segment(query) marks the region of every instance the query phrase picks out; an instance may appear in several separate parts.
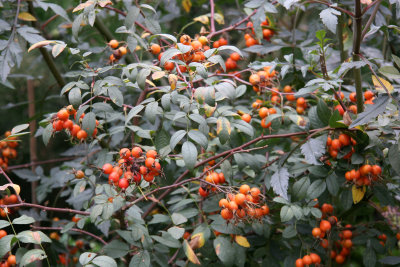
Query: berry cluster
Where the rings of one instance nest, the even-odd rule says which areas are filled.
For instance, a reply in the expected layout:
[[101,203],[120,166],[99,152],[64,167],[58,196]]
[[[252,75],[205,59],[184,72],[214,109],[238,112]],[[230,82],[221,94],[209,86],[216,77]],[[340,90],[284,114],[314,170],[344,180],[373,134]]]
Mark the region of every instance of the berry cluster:
[[[215,184],[215,185],[219,184],[223,184],[226,182],[224,174],[221,172],[211,170],[211,171],[208,172],[206,178],[205,176],[205,181],[211,184]],[[207,197],[210,193],[211,190],[213,192],[216,191],[216,187],[212,186],[208,184],[202,184],[199,188],[199,192],[200,196],[205,197]],[[203,170],[206,171],[208,170],[208,167],[207,167]]]
[[142,178],[148,182],[153,182],[155,176],[160,175],[161,171],[161,167],[160,163],[156,160],[157,156],[157,152],[154,150],[149,150],[145,155],[140,147],[135,147],[131,150],[127,148],[122,148],[119,152],[119,160],[115,166],[109,163],[104,164],[102,168],[103,173],[108,175],[109,183],[117,186],[122,189],[126,189],[130,184],[134,183],[139,184]]
[[[246,33],[244,37],[246,41],[246,46],[249,47],[250,47],[259,43],[255,37],[255,34],[252,22],[248,22],[246,26],[251,29],[251,33]],[[263,39],[270,41],[270,38],[274,35],[274,31],[271,29],[267,28],[265,28],[269,26],[269,21],[266,17],[265,21],[264,21],[260,24],[263,29],[262,34],[263,32]]]
[[[272,82],[277,78],[277,74],[278,74],[275,70],[271,70],[271,66],[266,66],[260,71],[251,75],[250,74],[249,81],[253,86],[253,90],[258,93],[258,92],[262,92],[264,91],[264,87],[268,87],[272,86]],[[280,98],[278,95],[279,90],[276,88],[272,88],[272,92],[273,94],[275,90],[275,94],[272,95],[271,102],[280,103]]]
[[328,148],[328,151],[332,158],[336,159],[341,148],[349,146],[352,146],[351,151],[344,156],[343,155],[343,159],[350,159],[352,155],[355,151],[354,147],[357,143],[355,139],[352,138],[346,134],[342,133],[337,139],[333,139],[329,136],[328,136],[326,144]]
[[219,205],[222,209],[220,213],[223,219],[228,220],[234,219],[238,221],[246,219],[252,219],[254,218],[259,219],[264,216],[269,214],[269,207],[265,204],[261,204],[260,201],[262,197],[260,189],[256,187],[250,188],[250,186],[246,184],[239,187],[239,192],[235,194],[228,193],[226,198],[224,198],[219,201]]
[[[336,263],[341,264],[345,262],[346,258],[350,253],[350,251],[353,245],[352,240],[351,240],[353,235],[351,230],[346,229],[344,230],[343,230],[339,233],[340,241],[335,242],[335,246],[332,249],[330,253],[332,255],[330,255],[332,259],[335,259]],[[349,228],[353,227],[349,224],[345,226],[345,228]]]
[[[368,104],[373,105],[374,95],[374,93],[373,92],[368,90],[369,91],[364,92],[364,97],[365,99],[364,104]],[[357,106],[354,104],[350,104],[347,109],[353,113],[353,114],[357,114]],[[356,103],[356,92],[353,92],[349,94],[349,99],[351,103]],[[343,116],[345,111],[344,111],[343,107],[339,104],[337,105],[336,105],[334,109],[339,111],[340,115]],[[341,91],[339,95],[339,97],[342,99],[340,100],[344,100],[344,95]],[[337,100],[338,99],[335,95],[335,99]]]
[[381,166],[377,165],[373,165],[365,164],[367,165],[363,165],[357,170],[354,169],[345,173],[345,178],[346,180],[355,184],[358,186],[368,185],[367,186],[371,185],[372,181],[377,181],[380,176],[382,172]]
[[8,163],[10,159],[15,159],[17,156],[17,152],[15,148],[18,146],[17,137],[13,136],[10,136],[12,132],[8,131],[5,134],[5,140],[0,142],[0,167],[4,169],[8,169]]
[[308,255],[304,255],[303,258],[300,258],[295,261],[295,266],[298,267],[308,266],[312,264],[316,264],[316,265],[321,263],[321,259],[319,255],[315,253],[311,253]]
[[[61,131],[64,129],[68,132],[69,132],[71,136],[76,138],[81,141],[87,139],[88,135],[88,133],[83,129],[82,129],[80,125],[69,119],[72,114],[74,116],[74,120],[76,120],[76,111],[71,104],[65,108],[60,109],[52,123],[54,131],[56,132]],[[99,123],[96,119],[96,127],[93,132],[91,137],[96,137],[97,133],[98,132],[97,127]],[[85,114],[83,113],[80,117],[80,124],[83,117],[84,119]]]
[[127,54],[128,50],[126,46],[123,46],[119,47],[120,43],[116,40],[114,39],[109,41],[108,46],[113,49],[112,53],[109,57],[110,64],[111,63],[115,63],[125,55]]
[[[5,195],[1,200],[0,198],[0,205],[8,205],[17,204],[18,202],[18,200],[17,195],[13,194],[9,195]],[[8,215],[13,214],[18,208],[19,207],[15,207],[13,208],[8,208],[7,211]],[[0,208],[0,216],[4,218],[8,217],[7,216],[6,212],[4,209]]]
[[[225,64],[226,68],[227,71],[236,69],[237,67],[237,60],[238,62],[241,58],[241,56],[237,53],[235,52],[230,55],[230,57],[226,60]],[[240,78],[240,74],[237,74],[238,76]],[[235,74],[234,72],[233,74]]]

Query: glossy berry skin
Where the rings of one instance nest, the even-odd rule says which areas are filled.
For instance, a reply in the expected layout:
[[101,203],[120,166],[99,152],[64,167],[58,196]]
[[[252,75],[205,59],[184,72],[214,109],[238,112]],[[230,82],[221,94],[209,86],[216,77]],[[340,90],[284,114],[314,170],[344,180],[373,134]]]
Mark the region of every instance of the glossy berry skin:
[[118,181],[118,185],[121,189],[125,189],[128,188],[129,184],[128,180],[125,178],[123,178]]

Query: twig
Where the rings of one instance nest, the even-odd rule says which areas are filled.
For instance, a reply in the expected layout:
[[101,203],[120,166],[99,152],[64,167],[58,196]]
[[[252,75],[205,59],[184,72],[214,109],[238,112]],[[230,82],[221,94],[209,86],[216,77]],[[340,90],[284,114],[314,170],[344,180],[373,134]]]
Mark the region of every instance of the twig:
[[18,165],[9,166],[7,169],[8,170],[18,169],[25,168],[33,166],[37,166],[39,165],[52,163],[64,161],[71,160],[82,157],[83,156],[70,156],[72,157],[67,157],[55,159],[53,159],[41,161],[32,162]]
[[210,25],[211,30],[210,34],[215,32],[215,28],[214,13],[214,0],[210,0],[211,16],[210,21],[211,19],[211,27]]
[[348,15],[354,18],[355,16],[356,18],[356,15],[350,11],[344,9],[340,7],[336,6],[333,5],[328,2],[322,1],[312,0],[307,1],[303,2],[304,4],[309,3],[316,3],[323,4],[329,7],[337,10],[347,14]]
[[361,35],[361,40],[363,40],[369,29],[369,28],[373,21],[378,11],[382,0],[377,0],[376,3],[376,5],[365,26],[364,27],[364,28]]
[[[73,231],[85,234],[90,236],[96,239],[105,245],[108,245],[108,243],[102,239],[102,238],[84,230],[79,229],[75,228],[71,228],[67,230],[69,231]],[[31,226],[32,230],[62,230],[65,228],[61,227],[41,227]]]
[[374,1],[367,6],[362,10],[362,15],[363,15],[373,6],[378,2],[382,1],[380,0],[376,0]]
[[[1,166],[0,168],[0,173],[4,175],[4,176],[8,181],[9,183],[14,184],[7,174],[5,172]],[[22,200],[20,196],[18,195],[20,194],[17,194],[17,198],[19,202],[22,202]]]
[[[360,49],[362,38],[361,40],[362,28],[362,23],[361,4],[360,0],[355,0],[355,13],[353,25],[353,62],[360,61],[359,53],[360,55]],[[360,113],[364,110],[363,101],[363,94],[362,87],[361,72],[361,68],[353,69],[354,75],[355,84],[356,92],[357,112]]]
[[4,208],[23,207],[31,207],[40,209],[45,210],[58,212],[69,213],[84,215],[90,215],[90,212],[83,211],[65,208],[56,208],[39,205],[30,203],[22,202],[22,203],[6,205],[0,205],[0,208]]

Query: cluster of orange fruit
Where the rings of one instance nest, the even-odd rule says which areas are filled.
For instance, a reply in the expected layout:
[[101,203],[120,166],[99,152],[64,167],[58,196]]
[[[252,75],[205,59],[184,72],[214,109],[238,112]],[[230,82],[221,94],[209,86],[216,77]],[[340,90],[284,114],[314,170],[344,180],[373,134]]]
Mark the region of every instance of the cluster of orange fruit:
[[237,60],[238,62],[241,58],[241,56],[237,53],[235,52],[230,55],[230,57],[226,60],[225,64],[226,68],[227,71],[232,70],[237,68]]
[[[211,171],[208,172],[206,178],[205,176],[205,181],[212,184],[223,184],[226,182],[224,174],[221,172],[211,170]],[[216,187],[212,186],[208,184],[201,184],[203,185],[199,187],[199,195],[203,197],[207,197],[210,193],[216,191]],[[207,167],[203,169],[205,170],[203,171],[208,171],[208,167]]]
[[371,185],[372,181],[374,181],[378,180],[378,179],[382,173],[382,168],[378,165],[372,165],[366,164],[364,165],[363,165],[357,170],[354,169],[345,173],[345,177],[347,181],[352,182],[358,186],[360,186],[367,185],[367,186]]
[[[185,65],[179,65],[180,72],[187,72],[187,68],[186,65],[193,62],[202,62],[205,60],[205,56],[203,52],[211,48],[207,45],[209,41],[206,36],[200,36],[197,40],[193,40],[190,36],[185,34],[181,36],[179,40],[181,44],[189,46],[190,50],[188,52],[174,56],[172,59],[177,59],[183,61]],[[150,52],[155,55],[159,54],[158,58],[160,62],[163,53],[161,53],[161,47],[157,44],[152,44],[150,48]],[[163,66],[166,71],[171,71],[175,69],[175,63],[171,61],[167,61]],[[220,45],[225,45],[225,43],[224,43]]]
[[[346,258],[350,253],[350,251],[353,245],[352,240],[351,240],[353,235],[351,230],[347,229],[346,229],[344,230],[343,230],[339,233],[340,241],[335,242],[335,246],[332,249],[330,253],[330,257],[335,260],[335,262],[339,264],[343,264],[345,262]],[[345,228],[349,228],[353,227],[349,224],[345,226]]]
[[[258,93],[258,92],[262,92],[264,91],[264,87],[270,87],[272,84],[273,80],[277,78],[277,74],[278,74],[275,70],[271,70],[271,66],[267,66],[262,69],[256,73],[251,74],[249,78],[249,82],[253,85],[253,90]],[[273,91],[277,91],[275,92],[276,94],[272,97],[276,96],[275,100],[271,99],[271,102],[280,102],[280,98],[278,95],[279,90],[276,88],[272,88]]]
[[[0,198],[0,205],[8,205],[17,204],[18,202],[18,200],[17,195],[13,194],[9,195],[5,195],[1,200]],[[8,216],[7,215],[4,209],[0,208],[0,216],[4,218]],[[12,208],[8,208],[8,214],[13,214],[18,208],[19,207],[16,207]]]
[[[76,240],[74,246],[70,247],[69,250],[69,255],[75,255],[79,250],[83,249],[83,248],[85,244],[83,240]],[[65,254],[59,254],[58,257],[58,263],[59,263],[66,266],[69,261],[69,258],[67,261],[67,255]],[[49,236],[50,236],[51,239],[56,240],[60,240],[60,237],[58,233],[56,232],[51,232]],[[73,256],[72,260],[75,264],[76,263],[78,262],[78,257]]]
[[5,137],[5,140],[0,142],[0,152],[1,150],[0,159],[0,167],[4,169],[8,169],[8,163],[10,159],[15,159],[17,156],[17,152],[15,148],[19,145],[18,144],[17,137],[13,136],[10,136],[12,132],[8,131],[4,133]]
[[346,134],[342,133],[337,139],[333,139],[329,136],[328,136],[326,144],[328,148],[329,153],[332,158],[336,159],[339,152],[341,148],[352,145],[351,150],[351,151],[342,158],[345,159],[350,159],[352,155],[355,151],[354,147],[357,143],[356,140]]
[[108,46],[113,49],[112,53],[109,57],[110,64],[111,63],[115,63],[125,55],[127,54],[128,50],[129,49],[125,46],[120,46],[119,48],[120,43],[116,40],[114,39],[109,41]]
[[315,264],[317,267],[317,263],[318,265],[321,263],[321,259],[319,255],[315,253],[311,253],[308,255],[303,256],[303,258],[298,258],[295,262],[295,266],[298,267],[308,266],[312,264]]
[[245,184],[239,187],[239,192],[235,194],[228,193],[226,198],[224,198],[219,201],[219,205],[222,209],[220,213],[223,219],[228,220],[234,219],[237,220],[251,219],[256,218],[258,219],[269,214],[269,207],[265,204],[260,203],[262,196],[259,187],[254,187],[250,188],[250,185]]
[[[373,101],[375,97],[374,98],[374,93],[371,91],[368,90],[364,92],[364,97],[365,99],[364,104],[374,105]],[[349,104],[348,110],[355,114],[357,114],[357,107],[355,104],[351,104],[350,106]],[[352,92],[351,94],[350,92],[349,98],[350,102],[355,103],[356,103],[356,92]],[[343,107],[339,104],[335,106],[335,110],[338,110],[341,116],[343,116],[344,112],[345,112],[343,108]],[[344,99],[344,95],[341,91],[339,95],[341,99],[342,100]],[[337,99],[337,98],[335,95],[335,99]]]
[[[0,267],[7,267],[16,266],[16,256],[12,254],[11,255],[11,251],[5,260],[3,257],[3,261],[0,262]],[[7,236],[7,232],[4,230],[0,230],[0,239],[1,239],[6,236]]]
[[[69,119],[70,115],[73,115],[75,121],[77,112],[76,111],[71,104],[65,108],[60,109],[57,113],[56,117],[53,121],[52,123],[54,131],[61,131],[64,129],[69,132],[71,136],[77,138],[77,139],[82,141],[88,138],[88,133],[84,129],[83,130],[79,124],[74,123],[74,121]],[[96,137],[98,131],[96,127],[100,124],[99,123],[96,119],[96,126],[93,131],[92,136],[92,137]],[[80,124],[83,117],[84,119],[85,114],[84,112],[80,117]]]
[[[255,34],[252,22],[248,22],[246,26],[251,29],[251,33],[246,33],[244,37],[246,42],[246,46],[249,47],[253,46],[254,45],[259,44],[258,40],[255,38]],[[263,39],[270,41],[270,38],[274,35],[274,31],[270,29],[266,28],[263,27],[268,26],[269,26],[269,22],[267,18],[260,24],[263,28],[263,32],[262,30],[263,35]]]
[[131,149],[125,148],[120,149],[119,154],[120,158],[115,166],[109,163],[104,164],[102,168],[103,173],[108,175],[109,183],[117,186],[122,189],[126,189],[130,184],[134,183],[138,184],[141,182],[142,176],[144,180],[148,182],[152,182],[156,176],[160,175],[161,171],[161,167],[160,162],[156,161],[157,157],[157,152],[154,150],[148,150],[145,155],[140,147],[135,147]]
[[[378,237],[379,241],[380,239],[379,243],[383,246],[385,246],[385,245],[387,238],[386,234],[380,234]],[[396,234],[396,238],[397,236],[399,234]]]

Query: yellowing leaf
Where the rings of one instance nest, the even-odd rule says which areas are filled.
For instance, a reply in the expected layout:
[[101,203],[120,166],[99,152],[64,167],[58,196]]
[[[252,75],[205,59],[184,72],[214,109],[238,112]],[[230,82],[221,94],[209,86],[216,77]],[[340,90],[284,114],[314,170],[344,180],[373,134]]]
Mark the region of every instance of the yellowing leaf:
[[184,240],[183,245],[184,250],[187,257],[189,261],[195,264],[200,265],[200,263],[195,253],[189,244],[186,240]]
[[165,76],[166,73],[163,71],[157,71],[152,74],[152,79],[155,80],[159,79]]
[[208,16],[204,15],[197,17],[192,20],[200,22],[204,24],[209,24],[209,20]]
[[168,80],[171,87],[171,90],[175,90],[176,88],[176,84],[178,80],[178,77],[174,74],[169,74],[168,76]]
[[20,14],[19,12],[18,19],[20,19],[26,21],[36,21],[37,19],[31,14],[27,12],[21,12]]
[[48,45],[52,43],[56,43],[56,41],[46,40],[42,41],[36,43],[29,47],[31,48],[28,49],[28,53],[32,50],[38,48]]
[[191,0],[183,0],[182,3],[182,5],[184,9],[187,13],[189,13],[192,6]]
[[143,32],[142,36],[141,34],[141,38],[143,38],[143,39],[147,37],[148,36],[150,36],[150,33],[146,32]]
[[[377,91],[382,92],[386,92],[385,88],[387,89],[389,93],[392,93],[394,89],[394,88],[391,83],[384,79],[385,78],[377,77],[374,75],[372,75],[372,80],[375,87]],[[380,83],[381,81],[384,86],[383,88],[381,84],[382,83]],[[377,79],[379,78],[379,80]],[[380,82],[378,81],[380,80]]]
[[108,5],[112,5],[113,3],[109,0],[100,0],[99,2],[98,0],[98,5],[101,5],[99,6],[104,7]]
[[208,117],[212,116],[212,115],[216,109],[216,106],[214,107],[207,105],[209,104],[204,104],[205,115]]
[[7,183],[9,184],[6,184],[2,186],[0,186],[0,191],[4,191],[6,188],[11,187],[15,190],[16,194],[19,195],[20,191],[20,186],[16,184],[11,183]]
[[74,8],[72,12],[76,12],[81,10],[89,6],[94,4],[94,2],[89,0],[90,1],[88,1],[84,3],[79,4],[78,6]]
[[223,24],[225,23],[224,21],[224,17],[223,15],[219,13],[215,13],[214,16],[215,21],[219,24]]
[[360,202],[363,198],[365,194],[366,190],[366,188],[365,186],[361,187],[356,187],[358,186],[354,185],[352,187],[352,195],[354,204],[356,204]]
[[152,86],[155,87],[157,86],[151,81],[147,79],[146,78],[146,83],[147,83]]
[[191,239],[190,244],[191,248],[195,249],[203,247],[205,242],[204,235],[204,233],[200,232],[201,233],[197,233],[191,236]]
[[238,235],[236,235],[235,238],[236,243],[243,247],[247,247],[246,248],[250,247],[250,243],[248,241],[246,237]]

